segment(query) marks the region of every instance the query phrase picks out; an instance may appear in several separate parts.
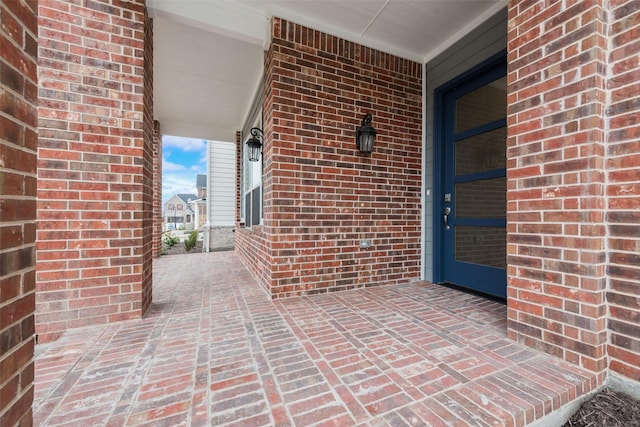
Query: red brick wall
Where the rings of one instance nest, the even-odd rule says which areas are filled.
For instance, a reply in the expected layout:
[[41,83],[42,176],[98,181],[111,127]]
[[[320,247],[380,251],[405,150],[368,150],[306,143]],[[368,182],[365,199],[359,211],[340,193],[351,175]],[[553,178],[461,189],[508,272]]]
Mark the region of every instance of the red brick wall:
[[145,313],[151,304],[152,300],[152,270],[154,253],[161,251],[154,252],[154,236],[159,247],[159,236],[155,235],[156,230],[154,226],[155,216],[158,212],[159,206],[154,205],[158,195],[155,194],[157,187],[161,185],[161,176],[156,175],[157,169],[154,164],[159,162],[161,154],[154,140],[155,127],[153,115],[153,22],[142,2],[144,15],[143,62],[143,147],[142,158],[136,161],[142,165],[142,210],[134,213],[134,218],[140,218],[142,223],[141,248],[134,248],[132,254],[141,253],[142,263],[140,269],[142,276],[142,290],[141,313]]
[[[421,65],[279,19],[274,17],[272,41],[265,63],[264,132],[264,225],[254,227],[246,238],[237,239],[237,246],[253,244],[251,248],[244,247],[246,261],[255,263],[252,268],[275,297],[298,295],[409,281],[418,278],[420,273],[421,174],[422,156],[422,92]],[[373,154],[361,155],[355,147],[355,129],[366,112],[373,115],[373,125],[378,133]],[[359,249],[360,239],[371,240],[371,249]],[[265,259],[271,270],[257,271],[261,262]]]
[[604,115],[606,107],[606,13],[601,2],[578,2],[566,9],[563,1],[547,5],[542,1],[510,1],[509,9],[508,60],[509,64],[508,137],[508,324],[510,337],[595,371],[603,372],[606,368],[606,229],[604,225],[605,191],[604,155],[605,149]]
[[34,2],[13,0],[7,1],[1,0],[0,5],[0,243],[0,426],[27,425],[32,424],[33,379],[35,284],[35,249],[37,116],[37,13]]
[[162,241],[163,223],[164,219],[162,209],[162,138],[159,121],[154,121],[153,142],[153,229],[153,253],[156,258],[162,255]]
[[248,228],[241,224],[241,199],[242,189],[241,170],[243,150],[242,145],[242,132],[236,132],[236,139],[236,221],[234,241],[234,247],[237,254],[243,259],[245,264],[248,268],[258,279],[268,293],[270,293],[271,281],[272,260],[270,256],[269,243],[263,227],[259,226]]
[[37,268],[37,330],[42,340],[56,339],[66,328],[139,317],[149,302],[150,293],[151,215],[152,156],[150,136],[152,132],[148,107],[150,87],[144,85],[145,63],[149,56],[145,49],[145,13],[143,1],[124,2],[107,0],[78,3],[66,2],[39,2],[39,80],[40,91],[39,114]]
[[639,41],[640,9],[637,1],[611,1],[609,30],[611,47],[608,58],[611,77],[608,82],[611,102],[608,109],[609,127],[607,138],[607,221],[609,257],[608,274],[610,279],[608,297],[610,318],[608,322],[610,333],[610,369],[640,382],[640,153],[640,84],[640,45]]
[[240,224],[241,218],[241,198],[242,190],[241,186],[242,184],[241,177],[242,169],[241,171],[242,157],[241,159],[242,154],[241,139],[242,133],[238,130],[235,135],[236,151],[235,178],[236,187],[235,198],[235,221],[236,229],[238,229]]

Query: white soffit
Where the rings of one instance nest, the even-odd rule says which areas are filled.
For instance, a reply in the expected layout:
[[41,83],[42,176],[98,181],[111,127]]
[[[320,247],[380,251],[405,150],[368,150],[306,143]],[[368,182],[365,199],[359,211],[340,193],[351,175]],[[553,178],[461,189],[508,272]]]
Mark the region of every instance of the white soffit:
[[153,18],[164,17],[184,23],[191,26],[243,41],[248,43],[262,45],[267,38],[268,21],[270,17],[261,10],[246,6],[243,0],[149,0],[148,4]]
[[[191,19],[198,10],[196,6],[204,6],[203,12],[196,14],[205,20],[210,12],[215,15],[215,10],[206,2],[155,0],[154,5],[161,4],[165,9],[153,9],[151,13],[154,18],[154,118],[160,122],[161,133],[168,135],[226,141],[235,141],[235,132],[240,129],[259,83],[263,70],[264,51],[262,46],[266,24],[262,21],[261,37],[243,36],[229,37],[231,31],[209,28],[200,21]],[[255,23],[255,16],[251,15],[249,21]],[[178,15],[177,12],[189,12]]]

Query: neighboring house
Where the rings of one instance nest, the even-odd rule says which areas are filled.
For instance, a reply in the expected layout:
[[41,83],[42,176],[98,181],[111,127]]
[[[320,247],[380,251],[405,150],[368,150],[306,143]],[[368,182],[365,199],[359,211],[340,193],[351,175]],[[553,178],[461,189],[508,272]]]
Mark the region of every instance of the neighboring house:
[[207,175],[208,179],[207,192],[207,221],[211,231],[209,236],[211,248],[216,245],[215,240],[219,238],[221,234],[233,229],[236,217],[236,154],[237,148],[235,143],[215,141],[208,141],[207,150]]
[[190,204],[191,209],[194,213],[195,217],[194,222],[194,227],[197,229],[204,227],[207,221],[207,175],[201,174],[197,174],[196,179],[197,198],[191,201]]
[[194,227],[195,213],[191,203],[197,199],[196,194],[177,194],[168,199],[164,204],[164,210],[165,230],[190,229]]
[[196,185],[197,195],[198,199],[206,199],[207,181],[207,175],[203,174],[197,174],[196,177]]

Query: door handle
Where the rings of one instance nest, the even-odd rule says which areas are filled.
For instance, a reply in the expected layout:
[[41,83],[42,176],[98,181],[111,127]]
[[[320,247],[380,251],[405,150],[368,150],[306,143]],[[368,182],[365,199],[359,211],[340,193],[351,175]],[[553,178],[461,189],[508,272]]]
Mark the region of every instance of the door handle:
[[451,208],[449,207],[445,207],[444,212],[443,218],[445,227],[445,230],[450,230],[450,227],[448,223],[448,217],[451,212]]

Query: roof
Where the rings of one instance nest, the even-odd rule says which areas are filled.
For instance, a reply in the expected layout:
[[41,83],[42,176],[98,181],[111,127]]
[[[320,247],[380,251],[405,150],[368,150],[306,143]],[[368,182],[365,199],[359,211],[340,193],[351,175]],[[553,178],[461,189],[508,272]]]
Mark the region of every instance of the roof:
[[207,188],[207,176],[204,174],[197,174],[196,179],[196,187],[199,188]]
[[193,201],[197,199],[198,198],[197,195],[193,194],[177,194],[176,196],[178,197],[186,203],[189,203],[189,201]]

